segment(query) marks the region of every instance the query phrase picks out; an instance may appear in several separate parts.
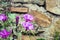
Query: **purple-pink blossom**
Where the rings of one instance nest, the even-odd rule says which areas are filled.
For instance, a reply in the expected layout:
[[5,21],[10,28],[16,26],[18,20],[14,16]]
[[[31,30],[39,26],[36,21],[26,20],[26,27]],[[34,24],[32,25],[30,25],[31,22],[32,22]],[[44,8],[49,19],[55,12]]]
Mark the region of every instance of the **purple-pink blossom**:
[[19,16],[16,16],[16,27],[18,24],[19,20]]
[[2,38],[6,38],[11,34],[12,30],[11,31],[7,31],[6,29],[2,30],[0,32],[0,37]]
[[33,16],[29,14],[24,14],[23,16],[26,21],[32,21],[33,20]]
[[8,17],[4,14],[0,14],[0,20],[4,22],[5,21],[6,21]]
[[22,25],[26,30],[33,30],[34,28],[33,24],[29,22],[23,22]]

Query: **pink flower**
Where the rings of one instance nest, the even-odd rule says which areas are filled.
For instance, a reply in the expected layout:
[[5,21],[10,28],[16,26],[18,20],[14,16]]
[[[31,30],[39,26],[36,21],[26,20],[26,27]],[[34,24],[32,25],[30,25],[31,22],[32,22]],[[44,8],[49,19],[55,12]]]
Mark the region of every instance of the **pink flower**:
[[7,20],[7,16],[4,14],[0,14],[0,20],[4,22],[5,21]]
[[16,27],[18,24],[19,20],[19,16],[16,16]]
[[23,22],[22,25],[26,30],[33,30],[34,28],[32,23],[28,22]]
[[9,32],[5,29],[1,31],[0,32],[0,37],[2,38],[6,38],[10,35],[12,31],[9,31]]
[[27,21],[32,21],[33,20],[33,16],[28,14],[27,14],[23,15],[23,16],[27,23]]

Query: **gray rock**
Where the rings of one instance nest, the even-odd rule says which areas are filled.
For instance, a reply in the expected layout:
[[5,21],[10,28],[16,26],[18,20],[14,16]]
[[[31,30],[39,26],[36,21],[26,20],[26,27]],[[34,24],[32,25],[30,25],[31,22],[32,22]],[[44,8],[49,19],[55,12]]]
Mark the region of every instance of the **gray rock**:
[[16,4],[12,3],[10,4],[15,7],[17,6],[21,6],[23,4],[19,3],[14,3]]
[[12,2],[23,2],[32,3],[36,3],[40,5],[43,5],[44,4],[44,0],[12,0]]

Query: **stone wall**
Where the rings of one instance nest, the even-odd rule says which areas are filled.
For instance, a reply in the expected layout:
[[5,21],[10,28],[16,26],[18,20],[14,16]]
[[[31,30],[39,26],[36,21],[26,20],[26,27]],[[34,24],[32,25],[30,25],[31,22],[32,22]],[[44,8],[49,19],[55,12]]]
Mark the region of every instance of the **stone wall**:
[[[38,0],[35,1],[35,0],[27,0],[25,1],[25,0],[12,0],[13,3],[11,3],[11,4],[13,7],[16,7],[16,8],[11,8],[11,10],[10,10],[11,12],[15,11],[15,12],[19,12],[20,14],[21,10],[23,11],[23,9],[22,8],[27,7],[28,8],[28,11],[25,10],[26,13],[29,13],[34,16],[35,18],[38,18],[36,19],[37,24],[39,25],[40,28],[41,28],[40,30],[43,31],[44,30],[44,33],[40,34],[39,39],[41,37],[45,38],[46,40],[53,40],[53,37],[55,30],[56,27],[58,28],[59,27],[60,27],[60,24],[58,23],[57,25],[55,24],[57,20],[58,21],[60,19],[60,3],[59,0],[39,0],[39,1]],[[28,2],[28,4],[14,3],[14,2]],[[47,2],[45,3],[46,4],[46,10],[44,6],[41,6],[41,5],[44,5],[44,1]],[[33,4],[32,2],[36,3],[41,4],[41,5]],[[29,38],[29,36],[25,36],[28,37],[28,39],[25,40],[28,40],[29,39],[30,40]],[[57,27],[57,25],[59,24],[59,26]],[[21,8],[20,10],[19,8]],[[25,37],[24,35],[23,37]],[[16,6],[16,5],[18,5]],[[37,2],[36,1],[37,1]],[[48,12],[49,11],[49,12]],[[55,25],[56,25],[56,26]],[[33,39],[34,39],[34,38]]]

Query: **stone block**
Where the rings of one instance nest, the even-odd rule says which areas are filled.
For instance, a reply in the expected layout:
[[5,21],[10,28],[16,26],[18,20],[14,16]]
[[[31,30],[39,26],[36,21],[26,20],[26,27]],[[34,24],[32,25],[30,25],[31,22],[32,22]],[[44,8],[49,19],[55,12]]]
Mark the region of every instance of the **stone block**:
[[34,19],[38,25],[43,27],[47,27],[51,24],[52,20],[52,19],[48,17],[44,14],[41,12],[35,11],[31,11],[31,13],[30,14],[34,16]]
[[46,9],[51,12],[55,14],[56,14],[60,15],[60,10],[59,12],[60,8],[60,0],[46,0]]
[[10,10],[12,12],[28,12],[28,8],[24,7],[11,7]]

